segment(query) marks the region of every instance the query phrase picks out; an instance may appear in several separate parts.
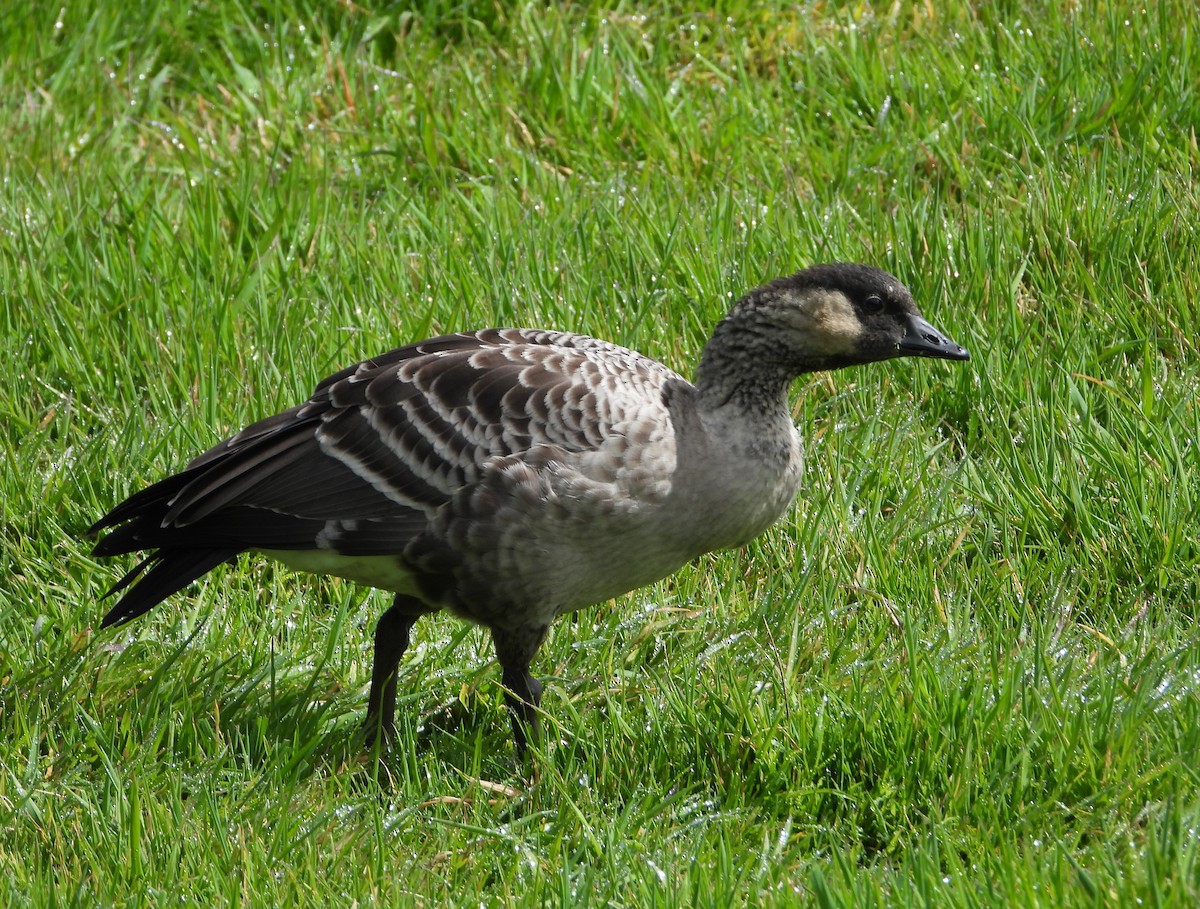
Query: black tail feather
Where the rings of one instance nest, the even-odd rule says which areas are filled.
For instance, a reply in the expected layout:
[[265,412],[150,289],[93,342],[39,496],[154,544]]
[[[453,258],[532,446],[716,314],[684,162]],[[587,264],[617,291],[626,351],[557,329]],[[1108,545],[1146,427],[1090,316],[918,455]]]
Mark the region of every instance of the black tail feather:
[[133,585],[101,621],[102,628],[125,623],[145,613],[163,600],[225,561],[238,555],[239,549],[190,549],[186,550],[161,550],[144,559],[123,577],[105,596],[111,595]]

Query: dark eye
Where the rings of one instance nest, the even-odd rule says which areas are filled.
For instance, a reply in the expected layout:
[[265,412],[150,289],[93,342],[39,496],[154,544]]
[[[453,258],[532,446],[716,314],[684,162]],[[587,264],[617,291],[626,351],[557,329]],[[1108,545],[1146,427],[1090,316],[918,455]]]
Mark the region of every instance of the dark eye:
[[864,308],[867,313],[872,315],[882,313],[885,307],[884,301],[880,296],[872,294],[865,299],[864,304]]

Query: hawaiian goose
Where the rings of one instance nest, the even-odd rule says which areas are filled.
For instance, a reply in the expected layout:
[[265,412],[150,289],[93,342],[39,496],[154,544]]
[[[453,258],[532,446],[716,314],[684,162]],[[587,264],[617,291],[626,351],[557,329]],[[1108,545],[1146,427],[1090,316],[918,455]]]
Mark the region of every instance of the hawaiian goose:
[[368,734],[392,733],[398,666],[417,618],[444,608],[491,630],[519,752],[536,732],[541,687],[529,668],[555,617],[661,579],[704,552],[746,544],[782,515],[797,495],[802,473],[800,437],[790,417],[789,386],[801,374],[911,355],[967,361],[969,354],[922,318],[905,286],[889,273],[859,264],[818,265],[757,288],[733,306],[703,351],[694,386],[654,359],[591,337],[543,330],[489,329],[434,338],[363,361],[322,381],[306,403],[251,425],[193,460],[185,469],[132,496],[95,523],[90,532],[113,528],[94,548],[98,557],[150,551],[109,593],[126,591],[101,626],[129,622],[221,563],[245,551],[257,551],[300,570],[330,574],[396,593],[377,625],[367,719]]

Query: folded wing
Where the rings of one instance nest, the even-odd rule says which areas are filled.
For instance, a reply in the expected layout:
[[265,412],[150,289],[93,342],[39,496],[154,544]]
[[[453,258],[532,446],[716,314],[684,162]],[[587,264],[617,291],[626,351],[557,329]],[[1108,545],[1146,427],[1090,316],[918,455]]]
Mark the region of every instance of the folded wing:
[[110,531],[93,550],[100,557],[145,550],[153,551],[109,592],[127,591],[102,623],[108,625],[130,620],[227,559],[245,550],[330,550],[349,557],[398,555],[454,493],[479,481],[493,460],[548,445],[581,455],[598,450],[627,413],[658,407],[663,383],[677,376],[653,361],[593,338],[554,332],[496,329],[438,337],[364,361],[323,380],[306,403],[258,422],[195,458],[185,469],[128,498],[90,528]]

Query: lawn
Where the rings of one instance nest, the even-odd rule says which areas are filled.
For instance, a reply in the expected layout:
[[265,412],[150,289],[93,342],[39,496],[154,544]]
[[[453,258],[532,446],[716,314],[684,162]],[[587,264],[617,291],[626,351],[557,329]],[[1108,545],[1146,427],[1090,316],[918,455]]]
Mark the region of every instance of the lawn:
[[[330,1],[7,3],[0,21],[0,904],[16,906],[298,905],[847,906],[1184,906],[1200,903],[1200,352],[1200,54],[1193,3],[726,3],[707,11],[644,3],[552,5],[433,0],[411,7]],[[930,320],[972,351],[971,362],[903,361],[806,377],[796,384],[795,415],[806,436],[806,479],[795,509],[753,545],[700,559],[668,580],[558,622],[533,668],[546,683],[544,741],[527,763],[516,760],[488,636],[447,616],[425,621],[401,668],[398,745],[377,769],[364,759],[357,731],[369,684],[371,631],[387,595],[242,557],[129,626],[100,632],[104,593],[131,563],[94,560],[85,528],[115,503],[250,421],[301,401],[320,378],[353,361],[432,334],[499,324],[584,331],[639,349],[689,374],[715,321],[748,288],[817,261],[868,261],[901,276]]]

